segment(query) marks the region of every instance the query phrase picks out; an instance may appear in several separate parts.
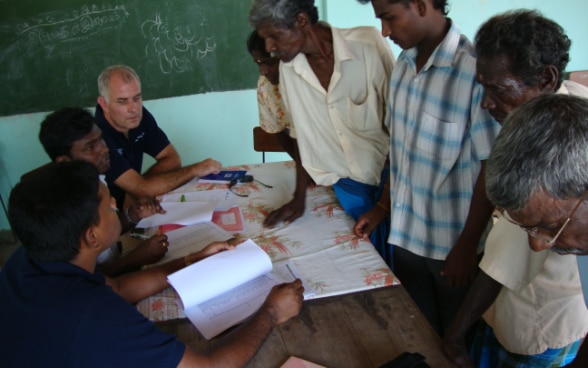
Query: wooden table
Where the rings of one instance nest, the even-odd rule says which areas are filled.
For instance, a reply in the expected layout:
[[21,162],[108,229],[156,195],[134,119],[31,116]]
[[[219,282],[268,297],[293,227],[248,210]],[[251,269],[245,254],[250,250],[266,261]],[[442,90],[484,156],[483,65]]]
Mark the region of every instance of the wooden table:
[[[301,273],[316,292],[315,299],[305,300],[300,315],[274,329],[248,366],[264,368],[280,367],[291,355],[328,367],[378,367],[404,352],[417,352],[426,357],[430,367],[452,367],[440,350],[440,340],[403,287],[398,285],[393,274],[369,242],[361,241],[351,233],[354,222],[341,208],[331,188],[317,187],[308,191],[305,215],[288,226],[279,226],[275,229],[264,229],[260,224],[270,211],[287,202],[294,189],[295,177],[294,163],[287,162],[244,166],[231,168],[245,170],[263,183],[272,184],[271,190],[255,182],[234,189],[250,196],[236,199],[245,217],[246,231],[236,237],[251,238],[266,251],[274,263],[287,258],[295,262]],[[177,294],[170,288],[139,303],[138,308],[163,330],[172,333],[193,349],[203,351],[229,331],[210,341],[205,339],[177,307]],[[215,189],[219,185],[189,183],[178,189],[181,193]],[[173,200],[179,193],[170,193],[162,201]]]
[[[430,367],[455,367],[444,356],[440,347],[440,340],[403,287],[397,285],[343,295],[305,301],[300,314],[296,317],[274,329],[247,367],[277,368],[292,355],[332,368],[361,368],[378,367],[404,352],[417,352],[426,357],[426,361]],[[209,341],[203,338],[187,318],[155,323],[164,331],[174,334],[189,347],[199,351],[205,350],[223,335]]]

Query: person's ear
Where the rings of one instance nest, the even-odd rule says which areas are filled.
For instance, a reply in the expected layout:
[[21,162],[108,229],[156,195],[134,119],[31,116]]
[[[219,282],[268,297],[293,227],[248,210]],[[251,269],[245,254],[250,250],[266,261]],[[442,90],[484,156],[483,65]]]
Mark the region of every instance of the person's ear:
[[553,65],[548,65],[544,67],[544,68],[542,73],[540,77],[539,84],[541,91],[546,92],[556,92],[558,87],[559,75],[559,71],[557,67]]
[[97,228],[96,226],[92,225],[91,224],[83,233],[83,237],[84,243],[88,248],[92,249],[96,249],[100,247],[100,244],[99,239],[96,232]]
[[308,14],[304,13],[300,13],[295,16],[296,23],[295,21],[296,26],[302,29],[303,29],[311,25],[311,23]]
[[420,16],[422,16],[426,15],[428,7],[427,0],[413,0],[413,4],[410,5],[414,5],[416,10]]
[[103,110],[106,110],[107,104],[105,98],[103,96],[99,96],[97,99],[97,101],[100,106]]
[[57,156],[54,161],[58,163],[71,161],[71,158],[69,156],[65,155],[59,155],[61,156]]

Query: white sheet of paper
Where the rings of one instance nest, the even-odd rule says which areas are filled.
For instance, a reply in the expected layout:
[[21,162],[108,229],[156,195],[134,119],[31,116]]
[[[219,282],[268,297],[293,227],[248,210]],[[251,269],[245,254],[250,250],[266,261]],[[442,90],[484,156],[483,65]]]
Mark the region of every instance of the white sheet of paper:
[[227,329],[238,324],[250,316],[258,310],[264,302],[272,287],[280,282],[275,279],[272,273],[267,273],[256,278],[225,293],[183,311],[188,318],[197,328],[206,339],[211,339]]
[[272,269],[272,264],[268,255],[256,244],[251,240],[247,240],[234,250],[221,252],[200,261],[168,276],[168,280],[180,296],[186,315],[206,338],[210,338],[246,318],[259,308],[272,287],[279,282],[270,273]]
[[213,212],[217,204],[215,200],[211,202],[162,202],[161,205],[167,212],[164,214],[155,214],[140,220],[136,226],[140,228],[148,228],[168,224],[191,225],[202,222],[211,221]]
[[157,263],[159,264],[167,262],[201,250],[209,244],[216,241],[225,241],[230,239],[234,236],[212,222],[203,222],[196,224],[180,228],[166,233],[169,242],[168,251],[162,259]]
[[268,255],[256,244],[251,239],[240,244],[233,250],[220,252],[167,276],[169,281],[179,294],[185,307],[197,305],[216,296],[272,270],[272,264]]
[[238,205],[236,198],[236,196],[226,189],[219,189],[215,190],[209,190],[196,192],[174,193],[165,194],[162,198],[162,202],[192,202],[194,201],[199,202],[216,201],[218,202],[215,210],[220,211],[225,211],[233,207]]

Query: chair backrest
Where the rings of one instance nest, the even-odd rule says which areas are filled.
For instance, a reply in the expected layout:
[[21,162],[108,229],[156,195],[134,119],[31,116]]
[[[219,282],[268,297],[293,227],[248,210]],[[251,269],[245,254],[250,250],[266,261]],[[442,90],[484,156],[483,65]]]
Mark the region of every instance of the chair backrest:
[[588,70],[584,70],[582,71],[578,71],[570,72],[569,77],[570,80],[588,87]]
[[264,131],[261,127],[257,126],[253,128],[253,138],[254,150],[257,152],[262,152],[262,159],[265,163],[265,152],[286,152],[276,138],[274,134],[268,133]]

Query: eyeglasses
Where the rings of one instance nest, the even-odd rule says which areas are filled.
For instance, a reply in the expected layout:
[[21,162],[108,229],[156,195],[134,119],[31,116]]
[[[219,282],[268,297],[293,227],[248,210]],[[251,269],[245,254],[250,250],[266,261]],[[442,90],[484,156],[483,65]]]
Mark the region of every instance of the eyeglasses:
[[547,229],[536,227],[529,228],[524,226],[510,217],[509,213],[504,209],[500,209],[500,214],[508,221],[518,226],[523,230],[533,237],[545,243],[550,246],[553,245],[571,220],[576,211],[583,202],[585,198],[588,193],[588,191],[585,191],[567,217],[565,221],[554,235],[550,234]]

